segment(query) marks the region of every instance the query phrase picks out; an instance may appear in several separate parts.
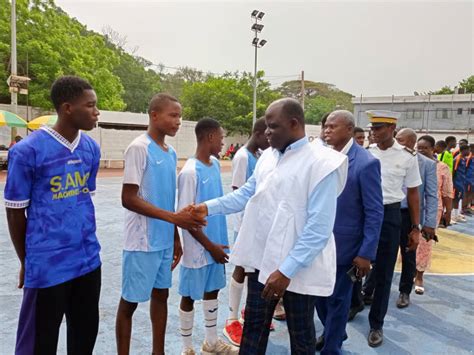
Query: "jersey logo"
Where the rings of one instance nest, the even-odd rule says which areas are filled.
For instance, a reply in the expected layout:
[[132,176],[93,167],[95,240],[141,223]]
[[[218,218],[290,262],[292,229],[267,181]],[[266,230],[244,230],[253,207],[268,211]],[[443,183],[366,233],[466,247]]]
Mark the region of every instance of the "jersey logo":
[[203,179],[202,183],[205,184],[209,181],[209,178],[208,178],[204,180]]
[[157,166],[158,165],[162,164],[164,160],[162,159],[163,160],[156,161]]

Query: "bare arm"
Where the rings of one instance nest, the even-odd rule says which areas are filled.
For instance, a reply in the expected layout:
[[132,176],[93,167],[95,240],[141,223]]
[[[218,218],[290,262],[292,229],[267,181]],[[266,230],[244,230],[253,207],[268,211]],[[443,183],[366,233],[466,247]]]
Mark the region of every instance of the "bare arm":
[[209,240],[207,236],[203,233],[202,227],[194,230],[189,230],[189,232],[195,240],[199,242],[211,255],[217,263],[228,263],[228,254],[223,250],[228,248],[229,246],[216,244]]
[[185,229],[193,229],[205,225],[206,221],[198,216],[191,214],[188,207],[177,212],[173,212],[161,209],[147,202],[138,196],[139,186],[131,184],[124,184],[122,190],[122,206],[129,210],[148,217],[160,219],[173,224]]
[[22,288],[24,283],[24,264],[26,252],[25,249],[26,227],[27,223],[26,212],[25,208],[20,209],[6,208],[6,213],[10,235],[13,244],[18,257],[20,261],[21,265],[18,288]]

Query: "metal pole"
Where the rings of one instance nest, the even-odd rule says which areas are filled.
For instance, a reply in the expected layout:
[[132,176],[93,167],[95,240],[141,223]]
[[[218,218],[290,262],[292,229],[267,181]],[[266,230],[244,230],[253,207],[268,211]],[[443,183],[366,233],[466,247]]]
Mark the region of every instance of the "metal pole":
[[469,112],[468,119],[467,136],[466,138],[469,140],[470,133],[471,129],[471,119],[473,107],[472,104],[473,95],[471,92],[470,98],[470,102],[469,109],[468,114]]
[[[16,35],[16,0],[12,0],[11,3],[11,75],[17,75],[17,58]],[[11,111],[16,114],[18,110],[17,92],[11,92]],[[17,134],[17,131],[15,127],[11,127],[11,141],[13,142]]]
[[[257,107],[256,109],[257,101],[257,53],[258,43],[255,43],[255,48],[254,69],[254,81],[253,102],[253,114],[252,127],[255,123],[256,121],[257,111],[256,113]],[[258,33],[256,29],[255,31],[255,37],[253,38],[257,38]],[[257,18],[255,18],[255,24],[257,24]]]
[[304,110],[305,106],[305,96],[304,75],[304,71],[305,70],[301,71],[301,102],[303,110]]

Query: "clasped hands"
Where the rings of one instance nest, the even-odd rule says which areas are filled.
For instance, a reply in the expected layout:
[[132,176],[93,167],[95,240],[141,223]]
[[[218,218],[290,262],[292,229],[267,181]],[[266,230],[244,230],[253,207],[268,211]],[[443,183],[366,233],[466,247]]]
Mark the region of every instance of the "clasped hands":
[[174,215],[174,223],[181,228],[188,230],[195,230],[207,225],[206,217],[208,213],[207,210],[207,206],[202,203],[197,205],[192,204],[185,207],[178,211]]

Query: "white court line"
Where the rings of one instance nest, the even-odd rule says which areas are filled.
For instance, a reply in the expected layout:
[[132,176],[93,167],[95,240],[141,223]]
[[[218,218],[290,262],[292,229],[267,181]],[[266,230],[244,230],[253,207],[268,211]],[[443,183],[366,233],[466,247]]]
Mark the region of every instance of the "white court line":
[[[437,276],[474,276],[474,273],[426,273],[426,272],[422,275]],[[399,274],[402,272],[400,271],[395,271],[395,273]]]

